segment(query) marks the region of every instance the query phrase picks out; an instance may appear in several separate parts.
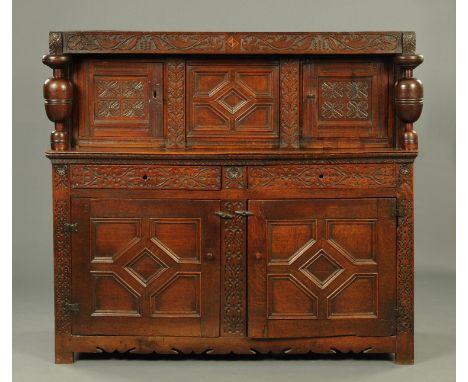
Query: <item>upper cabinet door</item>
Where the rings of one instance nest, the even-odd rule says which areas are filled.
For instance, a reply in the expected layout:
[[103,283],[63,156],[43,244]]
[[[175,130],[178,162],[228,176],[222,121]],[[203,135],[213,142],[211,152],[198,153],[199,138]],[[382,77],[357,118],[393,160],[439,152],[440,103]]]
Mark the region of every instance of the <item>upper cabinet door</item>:
[[383,61],[318,61],[303,65],[303,116],[302,143],[304,147],[357,147],[361,146],[380,147],[388,147],[393,143],[392,130],[391,111],[388,103],[389,81],[389,66]]
[[188,146],[250,145],[271,146],[278,143],[278,100],[279,82],[278,77],[279,65],[271,61],[252,61],[245,60],[241,62],[219,63],[215,61],[207,62],[192,62],[187,65],[187,142]]
[[78,199],[72,200],[72,218],[78,223],[79,231],[72,235],[72,269],[73,301],[79,303],[80,309],[74,317],[72,334],[93,335],[155,335],[215,337],[219,335],[220,219],[214,213],[219,210],[219,200],[178,200],[170,203],[166,200]]
[[396,283],[395,265],[396,261],[396,223],[392,213],[396,199],[353,199],[331,200],[315,200],[267,201],[249,201],[249,209],[253,214],[248,221],[248,278],[249,336],[257,338],[312,337],[346,335],[371,336],[385,336],[395,334],[394,322]]
[[163,137],[163,63],[150,62],[114,60],[110,61],[100,60],[88,60],[81,64],[79,73],[83,87],[79,87],[81,104],[79,117],[79,136],[75,138],[78,145],[106,145],[110,144],[128,146],[136,146],[161,145]]

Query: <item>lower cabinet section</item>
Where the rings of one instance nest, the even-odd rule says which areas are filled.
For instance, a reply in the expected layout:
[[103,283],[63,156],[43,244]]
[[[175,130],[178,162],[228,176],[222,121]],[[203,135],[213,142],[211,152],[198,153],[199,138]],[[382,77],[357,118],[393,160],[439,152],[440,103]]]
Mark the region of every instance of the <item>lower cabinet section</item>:
[[246,200],[231,204],[248,208],[244,210],[223,211],[229,202],[218,200],[158,199],[109,199],[72,198],[72,220],[78,224],[78,231],[72,235],[72,300],[80,306],[72,322],[72,334],[83,335],[203,337],[244,336],[243,330],[226,332],[222,323],[229,317],[244,321],[236,326],[246,329],[247,336],[256,339],[308,338],[342,336],[395,336],[396,278],[396,237],[395,198],[337,199]]
[[395,334],[394,316],[396,291],[395,274],[396,231],[395,218],[391,216],[394,206],[394,199],[321,200],[290,200],[249,201],[249,209],[253,214],[249,221],[248,244],[248,332],[250,337],[267,338],[310,337],[348,335],[371,336],[385,336]]
[[78,302],[80,307],[72,325],[72,334],[153,335],[196,336],[214,337],[219,335],[220,221],[215,212],[219,210],[219,201],[205,200],[200,201],[184,200],[116,200],[74,199],[72,203],[72,216],[78,224],[79,230],[72,238],[72,286],[74,300]]

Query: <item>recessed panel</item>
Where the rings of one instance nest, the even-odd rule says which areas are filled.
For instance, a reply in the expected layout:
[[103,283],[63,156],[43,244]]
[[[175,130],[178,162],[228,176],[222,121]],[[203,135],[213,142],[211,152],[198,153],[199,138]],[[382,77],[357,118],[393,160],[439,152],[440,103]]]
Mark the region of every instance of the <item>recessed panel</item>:
[[317,298],[300,283],[288,276],[270,276],[267,283],[268,297],[268,312],[269,318],[275,319],[302,318],[315,318],[317,315]]
[[201,223],[199,219],[188,220],[182,219],[158,219],[151,221],[152,228],[152,240],[158,245],[169,251],[176,261],[181,262],[199,262],[200,258]]
[[332,220],[327,222],[327,229],[328,241],[355,262],[373,261],[375,257],[375,220]]
[[92,261],[112,262],[114,258],[138,241],[140,236],[140,219],[97,219],[95,218],[91,220],[91,255]]
[[278,91],[279,87],[278,74],[279,64],[267,62],[248,62],[238,64],[206,63],[198,65],[194,63],[187,66],[187,136],[189,145],[220,145],[227,144],[250,145],[254,142],[273,143],[278,140]]
[[169,281],[151,297],[151,315],[156,316],[191,317],[200,316],[201,297],[200,292],[200,274],[178,274]]
[[341,317],[345,318],[354,317],[377,317],[377,274],[372,274],[368,275],[362,274],[360,275],[355,275],[340,287],[328,300],[328,311],[330,317]]
[[310,247],[315,242],[316,234],[316,221],[282,221],[280,222],[267,222],[267,242],[269,245],[268,258],[270,263],[290,263],[299,256],[305,249]]
[[130,288],[124,281],[114,275],[109,273],[110,274],[93,274],[93,280],[94,286],[93,290],[94,308],[92,314],[94,316],[139,316],[139,305],[137,293]]

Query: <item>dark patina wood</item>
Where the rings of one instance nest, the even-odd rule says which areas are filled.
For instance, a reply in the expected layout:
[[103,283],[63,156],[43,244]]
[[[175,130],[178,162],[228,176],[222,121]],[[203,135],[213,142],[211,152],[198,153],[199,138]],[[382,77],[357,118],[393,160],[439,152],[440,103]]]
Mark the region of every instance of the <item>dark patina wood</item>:
[[415,53],[416,45],[414,32],[311,32],[303,33],[82,31],[49,33],[49,53],[42,61],[55,71],[44,87],[46,113],[55,126],[47,156],[52,161],[54,235],[55,315],[56,363],[72,363],[76,352],[124,352],[172,354],[291,354],[351,352],[358,353],[394,353],[397,363],[413,363],[414,355],[413,163],[418,149],[414,124],[422,112],[423,88],[412,72],[424,59]]

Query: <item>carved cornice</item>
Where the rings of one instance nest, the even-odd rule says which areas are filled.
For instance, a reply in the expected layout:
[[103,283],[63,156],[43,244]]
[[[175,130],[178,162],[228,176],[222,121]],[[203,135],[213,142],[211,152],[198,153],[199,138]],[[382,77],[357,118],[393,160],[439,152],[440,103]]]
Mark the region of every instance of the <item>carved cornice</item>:
[[[116,31],[112,32],[96,31],[85,31],[83,32],[63,32],[63,51],[67,53],[141,53],[200,54],[268,54],[276,53],[287,54],[381,54],[393,54],[402,53],[402,42],[409,44],[403,37],[403,32],[253,32],[144,32]],[[411,40],[410,32],[405,32],[408,36]]]

